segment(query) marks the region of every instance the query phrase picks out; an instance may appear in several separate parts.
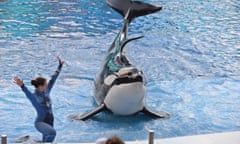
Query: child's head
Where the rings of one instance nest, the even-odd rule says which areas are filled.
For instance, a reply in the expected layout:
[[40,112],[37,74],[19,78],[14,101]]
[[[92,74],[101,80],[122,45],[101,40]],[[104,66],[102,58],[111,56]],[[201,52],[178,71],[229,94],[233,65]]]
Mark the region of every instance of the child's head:
[[108,138],[105,143],[106,144],[124,144],[124,143],[119,137],[115,136]]
[[41,92],[46,90],[47,88],[47,80],[45,78],[41,77],[37,77],[36,79],[31,81],[31,84],[38,90],[36,91],[40,91]]

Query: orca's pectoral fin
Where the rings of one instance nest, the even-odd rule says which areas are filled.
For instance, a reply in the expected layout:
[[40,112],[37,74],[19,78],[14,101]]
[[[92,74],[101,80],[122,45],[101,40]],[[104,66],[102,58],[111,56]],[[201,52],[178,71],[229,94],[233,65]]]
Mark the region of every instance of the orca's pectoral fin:
[[147,108],[145,106],[141,112],[143,112],[145,114],[155,118],[166,118],[170,117],[170,114],[166,112],[162,111],[156,111],[150,110]]
[[70,114],[69,119],[74,120],[83,120],[84,121],[97,114],[101,112],[106,108],[104,104],[101,104],[101,105],[89,112],[84,113],[84,114],[71,115]]

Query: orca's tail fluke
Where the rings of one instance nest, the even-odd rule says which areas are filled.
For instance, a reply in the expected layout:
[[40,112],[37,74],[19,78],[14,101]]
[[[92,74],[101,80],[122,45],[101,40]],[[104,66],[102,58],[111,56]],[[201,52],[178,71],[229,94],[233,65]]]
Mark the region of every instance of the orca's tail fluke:
[[142,2],[138,1],[124,0],[107,0],[107,4],[112,8],[118,12],[124,17],[128,17],[126,18],[130,21],[129,22],[135,18],[141,16],[147,15],[153,13],[154,13],[161,10],[162,8],[163,7],[156,6]]

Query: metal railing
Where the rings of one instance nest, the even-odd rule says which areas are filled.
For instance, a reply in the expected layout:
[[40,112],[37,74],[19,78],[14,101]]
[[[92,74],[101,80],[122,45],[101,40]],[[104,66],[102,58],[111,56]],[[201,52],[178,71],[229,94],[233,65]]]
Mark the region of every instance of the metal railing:
[[148,144],[154,144],[154,131],[153,130],[149,130],[149,133]]
[[1,135],[1,144],[7,144],[7,135]]

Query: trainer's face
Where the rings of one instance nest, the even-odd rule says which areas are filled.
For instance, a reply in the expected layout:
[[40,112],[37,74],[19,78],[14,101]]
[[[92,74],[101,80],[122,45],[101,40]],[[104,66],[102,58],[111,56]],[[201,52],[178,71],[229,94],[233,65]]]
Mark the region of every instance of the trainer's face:
[[45,91],[46,90],[48,85],[46,81],[44,84],[45,85],[38,86],[37,90],[41,92]]

